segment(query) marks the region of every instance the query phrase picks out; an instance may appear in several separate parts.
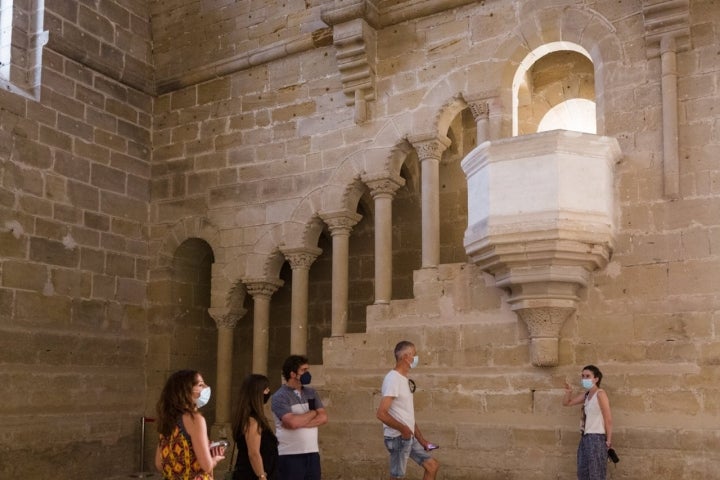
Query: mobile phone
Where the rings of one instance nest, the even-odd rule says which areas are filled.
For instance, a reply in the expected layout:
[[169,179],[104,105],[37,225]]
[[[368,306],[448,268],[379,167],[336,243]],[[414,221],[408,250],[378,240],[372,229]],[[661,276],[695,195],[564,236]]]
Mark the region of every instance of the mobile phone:
[[438,447],[440,446],[432,443],[428,443],[427,446],[427,451],[431,451],[432,450],[440,448]]
[[226,447],[230,444],[226,441],[224,440],[221,440],[217,441],[210,443],[209,448],[211,449],[217,447]]

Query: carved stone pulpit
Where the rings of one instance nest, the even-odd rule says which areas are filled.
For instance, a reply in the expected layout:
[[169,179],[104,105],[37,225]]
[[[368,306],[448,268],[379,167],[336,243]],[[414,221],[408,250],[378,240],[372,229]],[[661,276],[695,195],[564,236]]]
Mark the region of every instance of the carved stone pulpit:
[[509,305],[526,324],[529,331],[532,363],[537,366],[556,366],[558,362],[558,344],[562,325],[577,309],[579,290],[588,285],[591,273],[607,265],[613,246],[614,224],[614,187],[613,168],[622,153],[615,138],[562,130],[546,132],[483,143],[467,155],[461,164],[468,181],[468,227],[465,234],[464,245],[471,260],[483,270],[493,275],[498,286],[509,290]]

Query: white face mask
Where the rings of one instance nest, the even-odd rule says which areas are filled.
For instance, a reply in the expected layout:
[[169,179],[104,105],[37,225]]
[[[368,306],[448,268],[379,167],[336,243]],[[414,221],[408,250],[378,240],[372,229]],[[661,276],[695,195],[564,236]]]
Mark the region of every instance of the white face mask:
[[581,382],[581,384],[583,388],[588,390],[592,388],[593,386],[593,380],[591,379],[582,379]]
[[211,389],[210,387],[206,387],[201,390],[200,395],[195,401],[196,404],[198,408],[202,408],[204,406],[208,403],[211,396]]
[[416,368],[419,362],[419,356],[417,355],[416,354],[413,358],[413,360],[410,366],[411,370],[413,368]]

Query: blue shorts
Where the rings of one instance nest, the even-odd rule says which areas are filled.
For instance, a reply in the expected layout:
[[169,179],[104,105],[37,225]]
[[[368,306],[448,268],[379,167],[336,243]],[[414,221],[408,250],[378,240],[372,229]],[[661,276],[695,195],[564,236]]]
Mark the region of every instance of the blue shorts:
[[394,478],[405,478],[408,459],[409,457],[419,465],[421,465],[427,460],[432,458],[414,437],[408,439],[404,439],[400,436],[396,437],[385,437],[384,442],[387,449],[390,454],[390,476]]

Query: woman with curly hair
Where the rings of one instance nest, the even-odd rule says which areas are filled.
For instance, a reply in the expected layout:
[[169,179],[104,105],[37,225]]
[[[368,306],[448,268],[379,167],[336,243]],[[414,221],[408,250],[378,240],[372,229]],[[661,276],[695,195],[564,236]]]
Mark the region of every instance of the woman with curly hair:
[[238,450],[238,455],[233,474],[233,480],[277,480],[278,441],[264,412],[264,405],[270,397],[269,381],[266,376],[258,374],[250,374],[245,379],[241,387],[239,400],[233,427],[234,437]]
[[155,457],[155,466],[162,473],[165,480],[211,480],[213,470],[224,457],[224,447],[215,447],[210,450],[206,420],[198,410],[209,401],[211,390],[205,383],[199,372],[192,370],[182,370],[174,373],[169,377],[163,389],[157,405],[159,441]]

